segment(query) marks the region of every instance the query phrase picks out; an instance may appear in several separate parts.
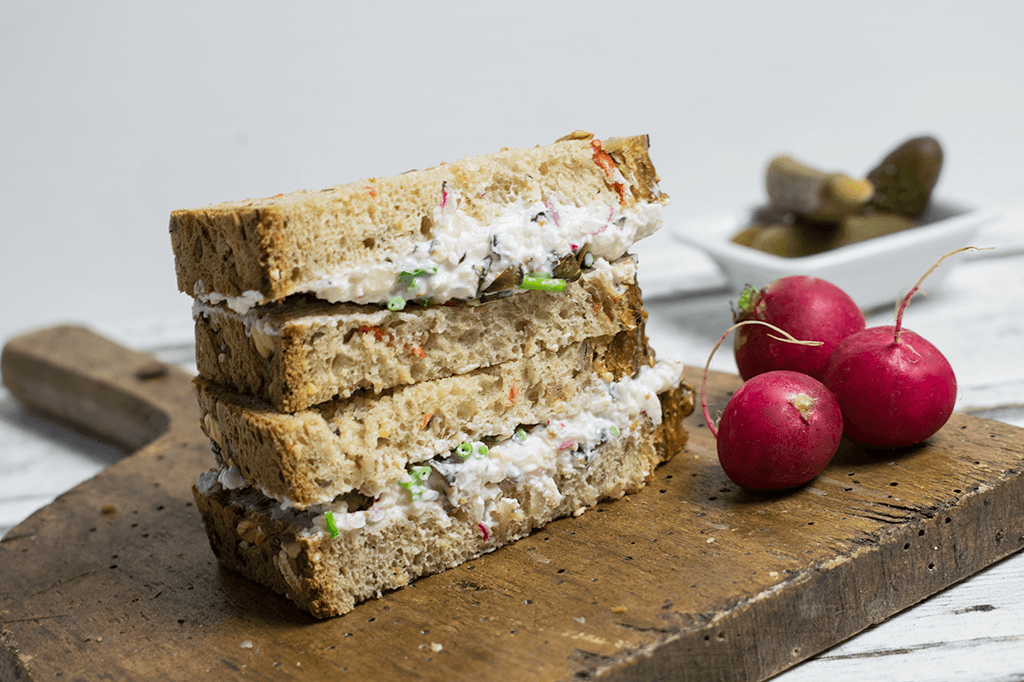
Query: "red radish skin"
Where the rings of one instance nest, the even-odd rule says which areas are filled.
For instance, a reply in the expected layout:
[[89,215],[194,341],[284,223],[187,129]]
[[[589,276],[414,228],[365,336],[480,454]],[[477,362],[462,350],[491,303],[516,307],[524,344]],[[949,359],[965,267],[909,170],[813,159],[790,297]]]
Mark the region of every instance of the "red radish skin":
[[837,346],[826,367],[825,383],[836,396],[843,414],[845,435],[851,439],[870,446],[893,448],[913,445],[929,438],[946,423],[954,409],[957,391],[957,383],[952,367],[937,348],[914,332],[902,329],[896,341],[897,326],[883,326],[870,328],[846,338]]
[[781,336],[770,336],[778,343],[814,345],[818,342],[799,341],[789,334],[764,322],[750,320],[741,322],[727,330],[712,350],[704,369],[701,391],[701,402],[704,418],[717,443],[719,461],[728,477],[735,483],[753,491],[777,491],[797,487],[813,479],[825,468],[836,452],[843,433],[842,414],[834,396],[821,382],[803,373],[784,370],[775,370],[758,375],[745,382],[730,399],[717,426],[711,418],[706,395],[706,381],[711,358],[729,333],[738,327],[757,325],[768,327]]
[[911,299],[928,276],[948,257],[977,247],[964,247],[943,256],[919,279],[902,301],[897,310],[895,325],[870,328],[847,337],[836,346],[825,367],[824,382],[836,396],[843,413],[845,435],[851,439],[870,446],[894,448],[910,446],[926,440],[942,427],[953,413],[957,391],[957,382],[952,368],[940,351],[919,335],[902,327],[903,315]]
[[852,299],[838,287],[824,280],[808,276],[789,276],[775,280],[758,292],[749,286],[740,297],[736,321],[759,320],[781,328],[798,338],[820,341],[818,347],[778,342],[771,338],[771,332],[762,326],[748,326],[738,330],[734,338],[734,354],[739,373],[746,380],[765,372],[782,369],[803,372],[821,381],[826,362],[840,340],[865,328],[865,316]]
[[837,451],[843,432],[841,410],[832,393],[820,382],[805,374],[782,369],[761,374],[745,382],[730,400],[722,414],[718,427],[717,452],[723,470],[734,483],[755,491],[777,491],[793,488],[809,482],[824,470]]

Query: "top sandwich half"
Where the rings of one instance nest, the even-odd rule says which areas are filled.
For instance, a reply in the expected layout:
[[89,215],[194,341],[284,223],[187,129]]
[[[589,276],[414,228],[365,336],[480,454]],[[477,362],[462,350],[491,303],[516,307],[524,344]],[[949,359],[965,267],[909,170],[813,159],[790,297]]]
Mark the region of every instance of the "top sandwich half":
[[373,178],[316,191],[305,191],[172,212],[169,226],[175,257],[179,289],[206,303],[224,303],[237,313],[296,294],[312,295],[328,301],[386,305],[399,310],[409,301],[440,303],[506,294],[518,288],[544,287],[547,280],[573,280],[586,258],[620,258],[635,241],[659,229],[661,208],[669,199],[658,188],[658,177],[649,157],[647,136],[599,140],[579,130],[548,146],[498,152],[386,178]]

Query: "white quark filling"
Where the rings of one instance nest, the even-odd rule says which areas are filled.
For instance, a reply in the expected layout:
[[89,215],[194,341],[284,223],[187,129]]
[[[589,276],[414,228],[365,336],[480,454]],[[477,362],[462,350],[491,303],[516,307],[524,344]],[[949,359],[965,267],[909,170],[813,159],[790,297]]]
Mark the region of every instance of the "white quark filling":
[[244,488],[248,485],[237,467],[232,466],[218,471],[217,481],[226,489],[232,490]]
[[[655,232],[661,225],[661,204],[642,201],[625,208],[617,203],[577,206],[561,202],[555,197],[529,203],[521,199],[504,207],[495,220],[483,224],[460,209],[460,197],[452,190],[446,189],[438,206],[433,209],[433,238],[412,243],[404,252],[392,252],[380,261],[330,273],[314,273],[305,291],[330,302],[383,303],[399,298],[405,301],[428,299],[434,303],[475,299],[507,269],[516,268],[523,272],[550,275],[560,259],[586,246],[593,257],[614,260],[622,256],[634,242]],[[235,297],[207,291],[200,280],[195,287],[196,298],[211,304],[223,302],[234,311],[242,313],[267,301],[258,292],[250,291]]]
[[[265,357],[271,355],[277,343],[277,338],[280,334],[280,328],[276,322],[262,314],[262,309],[254,307],[240,313],[246,334],[252,339],[260,353]],[[595,258],[585,270],[591,272],[602,272],[611,282],[612,289],[619,294],[625,293],[628,282],[634,282],[636,275],[635,264],[621,272],[616,265],[603,258]],[[213,315],[223,311],[216,304],[195,299],[192,308],[192,317],[197,318],[201,315]],[[406,314],[402,312],[397,313],[384,309],[379,309],[371,313],[365,313],[365,325],[379,325],[390,316]],[[306,315],[303,319],[308,323],[329,326],[336,323],[336,317],[328,315]],[[562,347],[568,342],[568,331],[562,341]]]
[[346,500],[307,507],[315,516],[304,534],[313,535],[329,533],[325,513],[330,511],[338,533],[357,530],[393,518],[418,519],[425,516],[438,519],[445,528],[452,522],[447,509],[459,509],[487,535],[493,526],[517,511],[519,502],[503,494],[502,484],[512,484],[527,494],[535,506],[551,507],[561,503],[562,497],[555,480],[587,467],[601,454],[597,448],[610,440],[627,436],[644,414],[656,425],[661,423],[661,407],[658,394],[678,384],[682,371],[681,363],[660,360],[654,367],[644,367],[637,378],[627,378],[595,387],[589,410],[572,417],[554,418],[546,424],[534,426],[498,443],[468,442],[443,459],[435,459],[409,468],[403,479],[377,497],[370,508],[350,511]]
[[195,298],[211,305],[216,305],[223,302],[232,310],[239,313],[244,313],[255,306],[263,304],[267,301],[259,291],[249,290],[238,296],[229,296],[215,292],[206,292],[205,282],[199,278],[193,288]]

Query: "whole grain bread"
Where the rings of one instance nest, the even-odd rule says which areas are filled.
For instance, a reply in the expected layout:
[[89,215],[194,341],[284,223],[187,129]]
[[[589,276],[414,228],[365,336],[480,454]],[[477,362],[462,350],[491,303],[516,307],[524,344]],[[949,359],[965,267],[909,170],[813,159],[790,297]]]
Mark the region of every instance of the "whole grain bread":
[[603,383],[634,376],[643,366],[655,363],[641,326],[612,336],[603,336],[450,377],[422,382],[377,394],[357,395],[291,414],[281,413],[247,396],[227,390],[201,378],[196,378],[203,430],[210,438],[220,466],[236,468],[245,481],[275,498],[303,508],[354,490],[372,498],[402,475],[407,466],[453,450],[464,441],[510,437],[519,425],[540,423],[556,415],[574,415],[588,408],[591,391]]
[[506,516],[486,534],[456,506],[441,515],[415,518],[400,517],[340,533],[338,537],[312,532],[311,513],[281,511],[279,504],[252,488],[228,490],[219,485],[215,471],[205,474],[193,491],[214,553],[225,566],[290,598],[297,606],[322,619],[350,612],[358,602],[401,588],[416,578],[449,569],[525,536],[553,520],[606,499],[638,491],[660,463],[672,457],[687,441],[682,419],[693,410],[693,391],[685,385],[661,394],[662,420],[656,427],[646,416],[638,427],[623,437],[603,444],[587,467],[558,475],[557,485],[562,498],[556,503],[546,502],[513,483],[502,486]]
[[209,294],[246,298],[255,303],[282,300],[290,295],[314,290],[325,276],[385,260],[432,236],[432,212],[446,191],[459,193],[461,214],[485,224],[494,219],[503,208],[521,200],[542,202],[552,195],[579,206],[598,204],[631,206],[639,202],[664,203],[668,198],[659,191],[646,136],[594,140],[592,134],[574,133],[552,144],[524,150],[505,150],[386,178],[372,178],[315,191],[298,191],[266,198],[221,203],[202,208],[172,211],[169,227],[179,290],[194,296]]
[[304,300],[257,308],[240,315],[223,305],[195,304],[196,363],[201,378],[264,401],[280,412],[294,412],[365,389],[378,393],[396,387],[445,377],[558,348],[593,337],[611,335],[643,326],[642,295],[637,285],[635,257],[629,255],[610,264],[601,261],[560,293],[530,291],[476,305],[409,307],[397,313],[372,306]]

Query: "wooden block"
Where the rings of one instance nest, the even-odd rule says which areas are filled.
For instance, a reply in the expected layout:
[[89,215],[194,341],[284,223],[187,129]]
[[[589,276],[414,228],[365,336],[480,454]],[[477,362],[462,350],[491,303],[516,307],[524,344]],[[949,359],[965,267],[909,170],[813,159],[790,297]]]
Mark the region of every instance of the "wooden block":
[[[732,485],[718,466],[713,441],[698,414],[687,419],[691,442],[637,494],[550,524],[530,537],[471,562],[359,606],[346,616],[318,622],[283,599],[217,566],[192,501],[190,486],[212,460],[184,372],[168,371],[157,382],[133,368],[152,359],[117,346],[113,364],[89,360],[110,343],[80,329],[72,341],[48,338],[67,330],[48,330],[14,340],[4,349],[3,376],[15,395],[37,395],[35,406],[71,420],[85,413],[131,444],[148,428],[121,415],[109,422],[43,385],[57,376],[116,402],[129,394],[147,406],[136,414],[162,413],[168,426],[155,441],[64,495],[17,527],[0,543],[0,679],[191,679],[243,675],[255,679],[318,679],[531,680],[754,680],[767,678],[1024,547],[1024,430],[958,413],[927,444],[895,451],[867,451],[846,442],[825,472],[809,485],[789,494],[755,495]],[[740,380],[717,373],[709,381],[712,412],[721,409]],[[699,370],[688,368],[690,383],[699,385]]]

